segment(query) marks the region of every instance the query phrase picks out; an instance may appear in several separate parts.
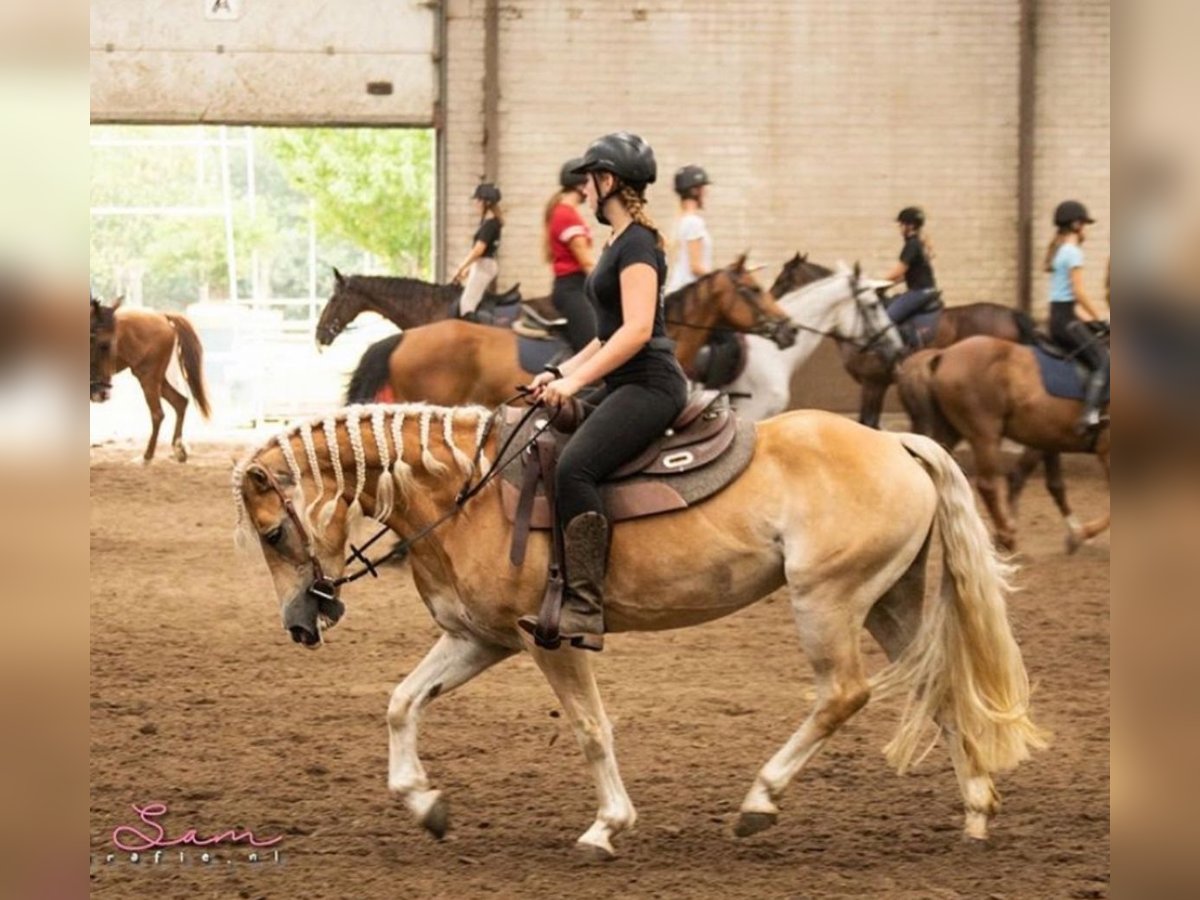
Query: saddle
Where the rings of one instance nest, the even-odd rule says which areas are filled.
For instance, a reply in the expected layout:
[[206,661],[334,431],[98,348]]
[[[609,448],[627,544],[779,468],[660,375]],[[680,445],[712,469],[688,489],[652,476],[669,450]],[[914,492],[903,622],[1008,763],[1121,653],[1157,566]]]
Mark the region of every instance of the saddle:
[[559,314],[548,297],[521,301],[520,316],[510,327],[519,334],[533,339],[546,340],[556,340],[564,338],[567,324],[567,319]]
[[[753,455],[755,439],[754,423],[739,421],[725,396],[714,390],[696,390],[672,426],[640,455],[621,467],[599,486],[610,523],[687,508],[719,492],[745,470]],[[498,440],[520,446],[539,433],[531,446],[522,455],[518,465],[506,467],[501,484],[501,501],[506,518],[513,523],[513,541],[509,559],[515,567],[523,564],[529,531],[552,529],[555,519],[551,501],[554,469],[559,454],[571,436],[551,420],[551,412],[531,417],[513,434],[524,414],[520,408],[505,408]],[[563,427],[577,426],[579,419],[562,423]]]

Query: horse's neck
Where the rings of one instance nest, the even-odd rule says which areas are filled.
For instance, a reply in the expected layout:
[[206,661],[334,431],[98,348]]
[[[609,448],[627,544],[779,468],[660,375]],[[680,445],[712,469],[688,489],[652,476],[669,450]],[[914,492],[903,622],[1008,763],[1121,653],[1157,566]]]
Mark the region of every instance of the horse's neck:
[[369,308],[387,318],[402,329],[432,322],[447,317],[456,292],[447,290],[445,286],[407,279],[396,285],[395,292],[380,293],[372,292],[362,292],[368,302]]

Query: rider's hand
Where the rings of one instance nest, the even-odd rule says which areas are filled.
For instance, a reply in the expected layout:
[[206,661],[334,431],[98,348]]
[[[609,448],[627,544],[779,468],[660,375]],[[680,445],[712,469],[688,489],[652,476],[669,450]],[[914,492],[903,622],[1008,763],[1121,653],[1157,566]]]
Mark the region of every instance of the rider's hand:
[[559,379],[552,376],[552,380],[541,389],[540,398],[546,403],[556,407],[560,406],[577,393],[582,386],[569,376]]
[[528,385],[528,399],[535,402],[542,399],[543,390],[546,385],[555,380],[557,376],[553,373],[548,371],[543,371],[536,376]]

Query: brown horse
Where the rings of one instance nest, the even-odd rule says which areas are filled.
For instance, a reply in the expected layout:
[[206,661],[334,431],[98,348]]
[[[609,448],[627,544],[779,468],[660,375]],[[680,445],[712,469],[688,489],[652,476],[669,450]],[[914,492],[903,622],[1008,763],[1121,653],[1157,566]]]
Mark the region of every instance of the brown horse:
[[[943,348],[974,335],[988,335],[1012,342],[1031,343],[1034,335],[1034,323],[1026,313],[996,303],[979,302],[945,308],[939,318],[936,330],[928,344],[929,348]],[[893,368],[879,352],[864,352],[860,347],[848,342],[837,342],[845,370],[862,386],[859,422],[878,429],[886,393],[896,376]],[[807,256],[797,255],[786,264],[771,289],[773,296],[780,297],[818,278],[831,274],[830,270],[807,261]]]
[[[1016,500],[1025,478],[1040,459],[1046,459],[1047,483],[1068,527],[1066,542],[1068,553],[1109,527],[1109,511],[1090,522],[1080,524],[1069,507],[1062,484],[1059,454],[1066,452],[1096,453],[1107,479],[1110,474],[1110,431],[1107,419],[1097,435],[1081,435],[1075,430],[1083,402],[1049,395],[1044,388],[1032,348],[993,337],[974,336],[943,350],[925,350],[912,355],[899,366],[897,380],[901,398],[913,421],[914,430],[932,436],[949,450],[964,438],[973,450],[977,486],[996,527],[997,544],[1012,551],[1016,544],[1015,522],[1008,505]],[[1010,480],[1010,498],[1002,493],[1003,461],[1000,442],[1006,437],[1027,447]]]
[[[815,671],[815,705],[810,715],[759,771],[743,801],[735,833],[744,838],[776,823],[783,793],[814,755],[870,699],[898,690],[906,697],[897,736],[888,747],[889,760],[903,772],[927,743],[922,736],[930,720],[940,725],[963,797],[966,836],[983,840],[998,802],[991,775],[1017,765],[1045,740],[1029,716],[1029,683],[1006,610],[1007,568],[997,557],[964,476],[948,452],[924,436],[874,431],[830,413],[798,410],[756,424],[754,455],[745,471],[716,495],[692,508],[619,522],[613,528],[604,613],[607,632],[654,631],[695,625],[723,617],[786,587],[803,649]],[[635,823],[636,813],[619,775],[610,723],[594,678],[591,654],[576,649],[538,649],[516,623],[538,609],[551,553],[548,532],[532,534],[524,566],[507,561],[512,535],[497,480],[473,481],[482,472],[499,473],[498,435],[488,428],[490,410],[409,404],[361,406],[288,429],[233,468],[239,546],[264,554],[287,630],[296,642],[316,651],[346,608],[338,594],[351,527],[367,516],[410,538],[410,557],[415,588],[443,633],[394,691],[387,712],[389,747],[388,789],[437,838],[448,830],[447,800],[430,782],[418,754],[418,725],[426,706],[518,652],[527,651],[553,687],[579,742],[599,794],[597,817],[576,844],[588,857],[611,857],[612,838]],[[894,662],[871,679],[866,674],[860,636],[864,625]],[[928,554],[935,529],[942,540],[941,595],[924,603]],[[772,634],[762,652],[777,653]]]
[[[527,383],[533,374],[520,366],[517,335],[509,329],[479,325],[461,320],[448,320],[416,328],[378,342],[366,351],[351,379],[347,403],[374,402],[387,385],[396,401],[425,401],[449,406],[476,403],[492,408],[512,396],[517,385]],[[668,335],[677,341],[675,353],[685,371],[690,373],[695,356],[714,329],[721,328],[771,337],[780,347],[790,346],[796,335],[795,327],[770,295],[764,293],[747,267],[744,254],[728,267],[716,270],[665,298],[664,304]]]
[[182,437],[184,417],[189,398],[169,383],[167,373],[173,357],[177,354],[187,386],[204,417],[208,419],[211,413],[203,378],[203,350],[198,336],[189,320],[181,314],[140,309],[121,309],[121,297],[110,306],[105,306],[93,297],[91,304],[90,357],[91,382],[90,393],[92,402],[104,402],[110,398],[112,377],[126,368],[130,369],[141,385],[151,416],[152,430],[143,458],[147,464],[153,459],[164,414],[160,403],[164,396],[175,411],[176,421],[172,439],[173,457],[180,462],[187,462],[188,451]]
[[[320,316],[315,333],[318,346],[328,346],[357,316],[366,311],[373,311],[385,317],[403,330],[452,317],[463,287],[456,284],[443,285],[412,278],[384,276],[343,275],[334,267],[335,290]],[[518,283],[502,294],[487,292],[481,302],[481,308],[512,303],[521,300]]]

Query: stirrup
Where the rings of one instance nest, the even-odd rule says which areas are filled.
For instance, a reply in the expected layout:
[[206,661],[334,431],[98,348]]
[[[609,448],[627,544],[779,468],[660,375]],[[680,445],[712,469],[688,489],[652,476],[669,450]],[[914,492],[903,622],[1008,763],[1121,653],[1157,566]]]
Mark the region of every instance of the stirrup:
[[541,648],[551,650],[558,649],[563,641],[556,628],[553,634],[544,634],[539,627],[539,620],[537,616],[525,615],[518,618],[518,626],[524,631],[533,637],[535,644]]

